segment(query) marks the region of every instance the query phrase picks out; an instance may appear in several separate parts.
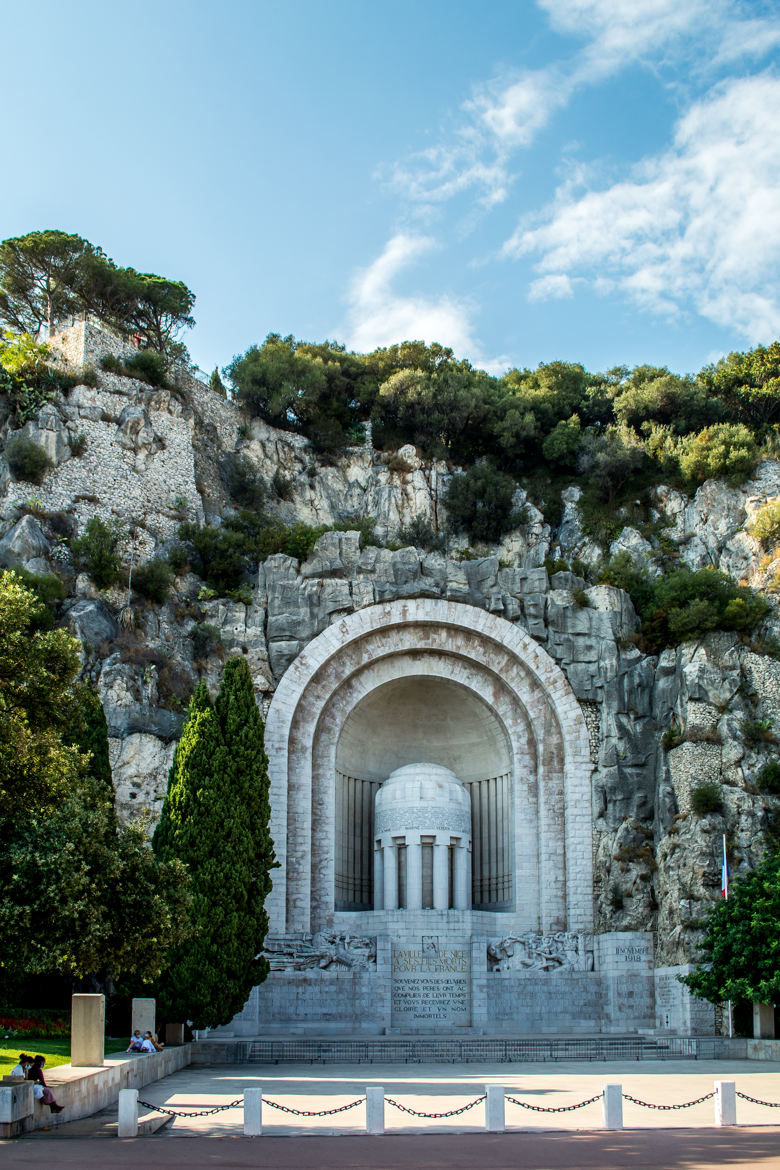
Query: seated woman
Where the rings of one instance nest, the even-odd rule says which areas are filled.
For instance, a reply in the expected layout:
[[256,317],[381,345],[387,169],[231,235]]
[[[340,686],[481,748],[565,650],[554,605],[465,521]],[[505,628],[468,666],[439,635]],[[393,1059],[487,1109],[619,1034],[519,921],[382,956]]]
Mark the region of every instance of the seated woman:
[[51,1091],[46,1085],[43,1073],[43,1066],[45,1063],[45,1055],[36,1055],[27,1073],[27,1079],[31,1080],[41,1087],[43,1091],[40,1095],[36,1092],[36,1099],[40,1099],[44,1104],[48,1105],[52,1113],[59,1113],[65,1108],[57,1103]]
[[139,1029],[136,1029],[130,1039],[130,1043],[126,1051],[131,1052],[139,1052],[143,1051],[143,1037],[142,1037]]
[[13,1077],[22,1077],[26,1078],[28,1070],[32,1064],[32,1057],[24,1053],[20,1053],[18,1062],[9,1075]]
[[147,1031],[145,1034],[142,1046],[142,1051],[147,1052],[158,1051],[162,1051],[164,1046],[158,1042],[157,1036],[152,1034],[151,1031]]

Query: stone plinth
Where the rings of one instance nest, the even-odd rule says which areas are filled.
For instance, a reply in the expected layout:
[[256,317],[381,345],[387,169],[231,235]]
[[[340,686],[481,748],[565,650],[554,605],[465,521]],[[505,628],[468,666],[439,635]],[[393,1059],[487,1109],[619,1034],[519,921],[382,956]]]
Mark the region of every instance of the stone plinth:
[[679,982],[677,975],[688,975],[694,968],[691,964],[662,968],[657,968],[654,972],[656,1028],[688,1036],[709,1036],[714,1034],[715,1026],[715,1008],[711,1003],[693,996],[684,985]]
[[102,1067],[104,1063],[105,1005],[105,996],[96,994],[74,994],[72,998],[71,1025],[71,1067]]
[[32,1126],[32,1116],[34,1111],[33,1094],[33,1083],[29,1081],[18,1080],[18,1083],[0,1084],[0,1138],[8,1138],[16,1136]]
[[595,937],[597,968],[602,978],[603,1008],[603,1032],[619,1032],[649,1029],[655,1026],[655,992],[653,974],[653,937],[651,932],[608,932]]
[[156,1031],[156,1000],[152,998],[132,998],[131,1030],[133,1034],[137,1028],[143,1036],[149,1030],[153,1035]]
[[754,1038],[759,1039],[773,1039],[775,1035],[774,1020],[774,1005],[770,1003],[753,1003],[753,1028]]

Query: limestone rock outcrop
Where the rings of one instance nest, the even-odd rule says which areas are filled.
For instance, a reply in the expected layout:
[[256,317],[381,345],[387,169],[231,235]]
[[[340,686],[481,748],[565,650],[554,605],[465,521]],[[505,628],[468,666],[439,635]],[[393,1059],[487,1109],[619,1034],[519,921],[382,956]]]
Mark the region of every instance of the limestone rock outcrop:
[[[164,605],[128,605],[127,589],[100,592],[72,563],[66,540],[95,516],[120,522],[125,531],[120,553],[140,559],[167,552],[182,520],[219,522],[231,506],[219,471],[225,455],[239,451],[267,478],[285,486],[271,506],[284,523],[333,524],[372,518],[378,539],[391,544],[418,517],[445,531],[444,493],[454,469],[404,447],[393,459],[367,446],[352,449],[335,464],[322,463],[302,437],[273,429],[186,374],[172,390],[157,390],[132,379],[101,371],[98,386],[76,386],[25,428],[54,463],[39,485],[15,481],[0,459],[0,565],[60,573],[69,591],[62,618],[84,644],[84,674],[96,683],[106,710],[118,807],[122,817],[158,815],[188,695],[199,677],[216,688],[227,655],[246,655],[260,702],[266,706],[285,669],[312,639],[343,616],[375,604],[423,597],[457,601],[501,616],[525,629],[559,663],[581,705],[590,734],[597,928],[657,931],[657,961],[672,964],[691,959],[706,909],[719,892],[721,836],[726,832],[737,870],[755,863],[771,834],[779,835],[780,797],[761,788],[762,767],[779,756],[774,729],[780,729],[780,663],[729,635],[715,633],[654,658],[634,644],[639,621],[627,593],[608,585],[591,586],[573,571],[548,572],[547,555],[593,566],[611,551],[648,565],[656,538],[627,523],[607,549],[586,534],[578,485],[563,491],[561,520],[555,528],[521,491],[515,500],[523,522],[493,550],[470,549],[465,539],[450,537],[445,553],[410,547],[363,547],[357,531],[330,531],[321,536],[305,562],[277,554],[262,562],[244,600],[213,597],[192,573],[177,577]],[[780,566],[767,565],[746,526],[761,504],[780,495],[780,462],[766,461],[743,488],[707,482],[690,499],[667,487],[656,493],[657,516],[687,565],[714,565],[753,585],[764,586]],[[95,362],[120,344],[82,323],[52,340],[71,369]],[[710,811],[703,811],[701,788],[716,794]],[[69,439],[84,436],[78,456]],[[766,636],[779,627],[772,616]]]

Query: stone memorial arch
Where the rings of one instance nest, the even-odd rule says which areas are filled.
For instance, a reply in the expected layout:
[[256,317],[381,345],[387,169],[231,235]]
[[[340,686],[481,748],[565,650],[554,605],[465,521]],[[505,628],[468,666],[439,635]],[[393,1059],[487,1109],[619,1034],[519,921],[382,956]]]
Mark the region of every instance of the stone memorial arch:
[[[283,676],[269,710],[266,731],[272,806],[271,830],[280,864],[268,903],[272,933],[300,937],[326,931],[352,933],[376,930],[378,914],[395,916],[400,926],[406,911],[425,910],[496,916],[496,923],[479,922],[483,932],[582,931],[592,930],[592,870],[590,764],[587,729],[578,704],[560,668],[525,632],[503,619],[465,604],[422,599],[368,607],[334,623],[307,646]],[[407,782],[409,809],[381,840],[374,830],[378,794],[392,773],[425,764],[448,771],[464,789],[470,814],[470,856],[462,860],[441,817],[426,815],[425,783],[419,784],[419,808]],[[453,881],[447,878],[449,893],[433,903],[433,855],[454,852],[438,863],[438,871],[469,871],[456,906]],[[398,891],[391,894],[386,871],[391,859],[397,873]]]
[[267,904],[271,927],[265,946],[272,971],[228,1029],[238,1035],[357,1033],[534,1035],[636,1030],[654,1025],[652,936],[626,933],[594,936],[590,741],[582,711],[561,669],[527,633],[502,618],[473,606],[427,598],[371,606],[339,619],[307,645],[280,680],[266,719],[273,835],[279,866]]

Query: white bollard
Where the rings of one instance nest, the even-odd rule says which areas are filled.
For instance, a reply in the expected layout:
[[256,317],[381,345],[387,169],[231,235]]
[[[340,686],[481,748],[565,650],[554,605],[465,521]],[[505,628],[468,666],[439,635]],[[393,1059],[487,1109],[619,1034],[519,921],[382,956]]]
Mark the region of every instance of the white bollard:
[[492,1132],[505,1132],[505,1090],[503,1086],[497,1085],[489,1085],[485,1087],[486,1097],[485,1107],[486,1129]]
[[244,1135],[249,1136],[262,1136],[262,1088],[246,1088],[244,1092]]
[[622,1105],[622,1084],[606,1083],[603,1086],[603,1094],[602,1103],[604,1128],[608,1130],[619,1130],[623,1128]]
[[385,1091],[383,1086],[367,1086],[366,1091],[366,1130],[368,1134],[383,1134],[385,1130],[384,1110],[385,1100]]
[[128,1137],[136,1137],[138,1133],[138,1089],[124,1089],[119,1091],[118,1106],[118,1134],[119,1138]]
[[715,1125],[720,1126],[731,1126],[737,1124],[736,1109],[736,1099],[735,1082],[723,1081],[716,1081],[714,1085],[715,1091]]

